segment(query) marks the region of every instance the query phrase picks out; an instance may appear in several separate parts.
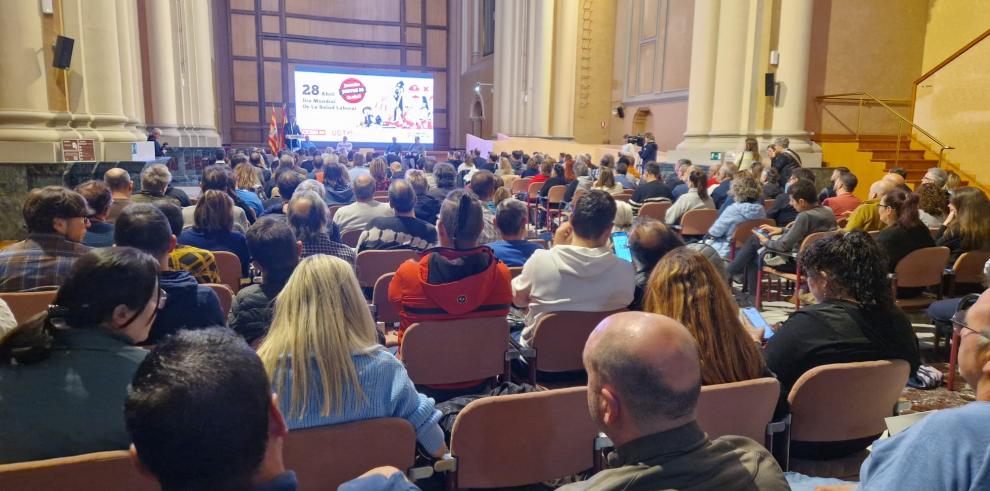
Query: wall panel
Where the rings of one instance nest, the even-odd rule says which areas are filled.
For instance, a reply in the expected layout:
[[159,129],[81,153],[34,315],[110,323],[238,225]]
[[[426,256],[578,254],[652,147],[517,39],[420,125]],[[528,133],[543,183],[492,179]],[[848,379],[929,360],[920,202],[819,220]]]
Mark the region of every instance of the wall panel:
[[447,149],[450,141],[448,107],[448,63],[451,47],[448,42],[448,10],[450,3],[460,0],[214,0],[214,23],[216,35],[216,58],[225,62],[217,63],[218,101],[221,107],[221,133],[224,142],[239,145],[260,145],[266,140],[272,105],[280,106],[284,103],[290,113],[294,110],[293,70],[298,66],[420,72],[431,73],[435,81],[435,147]]

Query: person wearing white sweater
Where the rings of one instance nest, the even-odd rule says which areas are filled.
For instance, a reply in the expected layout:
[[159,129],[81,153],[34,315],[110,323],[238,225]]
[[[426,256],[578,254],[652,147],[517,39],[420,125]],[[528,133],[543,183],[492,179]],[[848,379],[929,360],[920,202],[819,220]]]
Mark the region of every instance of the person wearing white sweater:
[[706,186],[707,180],[707,175],[700,169],[696,168],[691,170],[688,176],[688,191],[679,197],[667,211],[665,217],[665,222],[669,225],[679,225],[681,219],[686,212],[697,209],[716,209],[715,205],[708,193]]

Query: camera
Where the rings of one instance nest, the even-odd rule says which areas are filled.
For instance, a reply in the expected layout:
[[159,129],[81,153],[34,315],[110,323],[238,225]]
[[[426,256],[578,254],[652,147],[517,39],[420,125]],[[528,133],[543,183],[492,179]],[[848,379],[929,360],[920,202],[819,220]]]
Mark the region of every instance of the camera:
[[639,147],[643,147],[645,143],[645,137],[641,134],[636,135],[630,135],[627,140],[627,143],[631,143],[636,145]]

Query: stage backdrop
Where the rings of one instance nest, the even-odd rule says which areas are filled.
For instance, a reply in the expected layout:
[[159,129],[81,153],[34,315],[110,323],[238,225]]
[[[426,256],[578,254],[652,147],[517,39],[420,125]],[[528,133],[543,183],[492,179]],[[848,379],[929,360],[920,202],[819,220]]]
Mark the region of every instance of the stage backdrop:
[[424,146],[434,144],[433,131],[434,84],[432,74],[360,71],[305,67],[296,67],[294,75],[295,87],[296,117],[302,133],[315,142],[338,142],[344,135],[354,144],[375,144],[390,143],[393,136],[402,144],[412,143],[417,135]]

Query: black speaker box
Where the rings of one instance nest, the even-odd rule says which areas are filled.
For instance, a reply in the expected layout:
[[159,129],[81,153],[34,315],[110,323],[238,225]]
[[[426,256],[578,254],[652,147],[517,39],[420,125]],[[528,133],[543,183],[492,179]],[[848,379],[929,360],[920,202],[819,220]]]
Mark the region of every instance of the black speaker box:
[[54,48],[53,67],[63,69],[69,68],[71,61],[74,44],[74,39],[62,36],[58,36],[55,43]]
[[765,96],[771,97],[775,95],[775,73],[765,73]]

